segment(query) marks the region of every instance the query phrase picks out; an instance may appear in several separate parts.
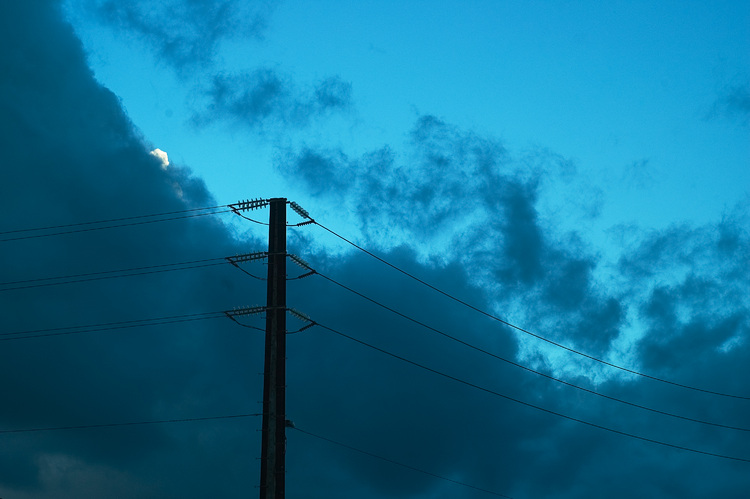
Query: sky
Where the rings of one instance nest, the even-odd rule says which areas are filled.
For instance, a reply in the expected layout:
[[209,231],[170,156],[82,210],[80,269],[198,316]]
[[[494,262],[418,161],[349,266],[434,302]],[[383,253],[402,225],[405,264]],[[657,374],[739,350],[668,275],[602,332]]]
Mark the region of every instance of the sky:
[[[135,497],[245,497],[258,495],[263,356],[263,316],[227,318],[222,311],[264,304],[266,266],[261,260],[231,266],[224,257],[267,249],[267,208],[235,216],[225,206],[246,199],[288,198],[302,206],[317,223],[288,228],[289,252],[303,257],[318,274],[297,280],[307,269],[288,264],[287,302],[318,325],[287,337],[287,447],[286,496],[297,498],[444,498],[745,497],[750,487],[750,276],[750,6],[745,2],[480,2],[324,2],[209,0],[37,0],[0,3],[0,276],[0,387],[0,498]],[[289,319],[290,334],[304,324]],[[290,209],[289,224],[303,221]]]

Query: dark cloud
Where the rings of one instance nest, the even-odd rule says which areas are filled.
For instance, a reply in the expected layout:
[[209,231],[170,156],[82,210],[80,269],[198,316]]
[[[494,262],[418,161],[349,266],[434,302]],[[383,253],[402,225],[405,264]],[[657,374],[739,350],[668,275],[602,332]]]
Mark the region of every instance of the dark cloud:
[[288,133],[289,127],[304,128],[314,119],[350,109],[352,104],[352,89],[349,83],[336,76],[331,76],[317,82],[306,85],[297,84],[292,77],[278,68],[258,66],[238,71],[223,70],[221,51],[223,43],[240,39],[252,50],[250,40],[260,38],[265,30],[275,2],[263,1],[244,2],[236,0],[173,0],[120,2],[109,0],[90,0],[92,9],[105,24],[125,34],[133,34],[155,52],[158,61],[168,63],[183,80],[193,85],[193,97],[191,106],[195,108],[192,119],[194,125],[203,126],[217,122],[244,126],[258,132]]
[[[404,155],[385,147],[357,158],[334,149],[307,149],[281,157],[278,167],[299,173],[300,184],[318,197],[312,216],[329,201],[350,210],[364,229],[361,239],[393,263],[481,308],[514,313],[540,332],[605,356],[624,354],[612,344],[624,341],[629,363],[688,384],[747,394],[748,333],[747,209],[739,206],[714,227],[679,226],[665,232],[639,235],[618,265],[618,289],[597,282],[598,257],[575,235],[557,229],[538,210],[552,168],[514,161],[498,142],[425,115],[416,122]],[[525,406],[409,364],[317,327],[288,337],[288,416],[301,429],[437,474],[514,497],[741,497],[749,487],[747,465],[675,450],[613,434]],[[61,21],[58,3],[41,1],[0,3],[0,70],[0,178],[3,231],[179,210],[217,204],[187,168],[163,167],[121,109],[118,99],[94,80],[71,28]],[[3,388],[0,430],[224,415],[260,412],[263,334],[222,319],[9,341],[0,336],[0,378]],[[242,497],[257,493],[260,422],[256,418],[0,435],[0,496],[17,498],[130,497]],[[745,458],[749,447],[745,433],[668,418],[579,391],[512,366],[392,314],[318,276],[289,282],[289,303],[325,325],[466,382],[576,418],[648,438]],[[333,254],[305,244],[320,234],[315,226],[305,226],[290,246],[321,272],[427,324],[509,360],[524,359],[542,371],[622,399],[700,419],[741,426],[750,420],[750,404],[625,376],[603,374],[600,368],[558,351],[552,356],[536,343],[420,285],[359,252]],[[0,292],[3,333],[214,311],[263,300],[265,285],[225,266]],[[0,242],[3,282],[194,260],[263,249],[264,241],[235,238],[219,218],[197,218],[40,238]],[[481,498],[480,492],[396,466],[290,429],[288,435],[287,487],[290,497],[332,498],[435,497]],[[309,94],[323,104],[336,104],[337,84],[325,83]],[[637,321],[646,336],[626,338],[630,324]]]
[[[0,83],[2,178],[2,210],[14,216],[5,219],[3,230],[9,230],[171,211],[216,204],[201,182],[179,167],[163,169],[122,111],[117,97],[94,81],[79,44],[54,2],[22,2],[2,5],[3,45],[14,49],[0,51],[4,74],[13,75]],[[177,329],[165,326],[8,341],[4,338],[0,365],[5,409],[0,420],[2,429],[89,424],[169,418],[176,413],[196,415],[246,411],[249,405],[244,397],[226,397],[258,386],[240,364],[226,364],[232,330],[206,328],[198,323],[186,323]],[[229,495],[242,475],[221,448],[241,426],[221,428],[151,426],[119,432],[111,429],[6,435],[0,460],[13,464],[0,468],[0,488],[7,497],[66,497],[123,495],[164,496]],[[113,322],[225,309],[230,294],[246,287],[225,271],[211,272],[199,270],[3,292],[3,332],[11,332]],[[4,282],[193,260],[231,254],[240,248],[219,221],[203,218],[0,243]],[[191,468],[196,455],[214,456],[211,461],[235,479],[206,481],[185,475],[183,484],[164,484],[162,478]],[[214,432],[207,441],[199,432]]]
[[699,228],[676,227],[645,239],[632,253],[631,257],[621,259],[621,268],[634,277],[631,281],[647,295],[639,315],[648,327],[647,332],[639,345],[644,363],[653,369],[679,370],[684,358],[722,356],[735,345],[746,341],[749,320],[747,303],[745,298],[750,280],[744,271],[750,247],[750,241],[740,210],[728,216],[716,227],[711,226]]
[[348,158],[339,151],[321,151],[306,149],[296,156],[287,156],[290,172],[301,177],[306,184],[307,188],[317,195],[325,194],[334,196],[339,195],[344,195],[352,186],[347,176],[341,175],[342,165],[346,165]]
[[244,126],[257,131],[294,127],[302,127],[308,125],[313,118],[324,116],[333,112],[345,110],[351,105],[351,90],[350,85],[337,78],[330,78],[321,82],[307,93],[298,90],[289,78],[285,78],[277,71],[270,69],[258,69],[251,72],[213,75],[210,86],[204,91],[209,103],[205,109],[194,114],[193,121],[196,125],[204,125],[218,121],[224,121]]
[[[531,324],[549,338],[606,359],[627,358],[627,363],[659,376],[734,393],[747,393],[747,384],[737,376],[748,357],[748,316],[744,297],[750,286],[747,277],[737,275],[746,261],[750,240],[743,226],[747,213],[741,205],[715,226],[695,227],[682,224],[660,232],[638,233],[619,261],[615,287],[598,281],[596,272],[602,262],[578,234],[559,230],[551,218],[539,215],[540,196],[550,194],[543,187],[557,167],[553,164],[514,160],[497,141],[459,130],[432,116],[423,116],[417,122],[409,137],[410,150],[401,156],[388,147],[354,158],[340,151],[306,149],[283,157],[277,166],[297,179],[320,201],[328,199],[355,214],[365,241],[385,248],[408,244],[433,261],[448,261],[464,269],[466,282],[483,287],[487,307],[516,315],[516,323]],[[456,445],[446,452],[456,457],[452,467],[436,459],[452,436],[446,428],[436,428],[441,441],[432,444],[433,452],[416,460],[486,483],[487,475],[471,473],[487,466],[497,478],[495,490],[516,497],[592,497],[606,489],[608,495],[676,494],[697,497],[705,493],[704,481],[711,479],[690,456],[675,456],[673,465],[665,467],[652,451],[616,435],[602,434],[569,422],[547,421],[542,417],[535,435],[502,435],[490,424],[486,441],[500,445],[493,450],[478,443],[473,449],[481,463],[465,456],[466,450]],[[601,366],[549,350],[526,336],[515,356],[545,372],[574,377],[576,383],[628,400],[645,400],[648,406],[711,421],[741,422],[749,410],[746,402],[718,401],[704,406],[710,396],[675,392],[675,388],[603,373]],[[697,431],[684,421],[658,419],[621,405],[607,405],[578,392],[505,373],[501,378],[491,374],[482,379],[505,380],[508,394],[521,385],[546,407],[554,401],[559,411],[650,438],[668,435],[672,443],[707,448],[736,448],[731,435]],[[711,470],[727,476],[727,486],[718,487],[735,495],[744,481],[738,468],[717,464]],[[479,326],[479,343],[502,333],[490,324]],[[517,407],[505,408],[495,423],[503,426],[505,414],[513,420]],[[378,412],[377,416],[394,429],[402,426]],[[384,495],[407,495],[410,490],[383,490]],[[464,332],[476,331],[475,325],[455,325]],[[632,336],[634,327],[646,331],[643,337]],[[637,485],[627,477],[636,475],[644,477]],[[479,373],[484,360],[471,361]],[[452,313],[437,322],[451,324]],[[444,407],[426,411],[449,414]],[[388,332],[381,329],[377,338],[387,338]],[[514,448],[513,459],[502,452]],[[398,444],[384,445],[382,453]]]
[[91,6],[104,21],[122,30],[136,34],[148,45],[154,49],[159,59],[172,65],[181,71],[213,65],[222,41],[240,37],[260,38],[265,28],[273,2],[260,0],[248,2],[235,0],[163,0],[144,2],[120,2],[112,0],[90,0]]
[[[388,239],[392,244],[409,243],[434,256],[459,259],[473,270],[473,280],[498,291],[495,298],[509,306],[520,293],[533,294],[545,304],[542,313],[528,312],[529,319],[537,321],[555,317],[567,327],[554,327],[564,336],[574,332],[581,344],[597,345],[597,350],[604,351],[618,335],[623,314],[615,296],[607,296],[597,292],[591,276],[597,265],[596,259],[576,234],[556,234],[554,228],[544,224],[537,209],[542,186],[554,170],[569,178],[572,166],[555,156],[550,163],[513,160],[497,140],[460,130],[433,116],[419,117],[409,136],[409,152],[400,157],[387,147],[353,159],[341,151],[305,149],[282,157],[276,167],[300,180],[307,190],[318,197],[330,197],[338,205],[347,206],[372,245]],[[591,317],[607,319],[600,327],[588,326]],[[568,318],[560,321],[560,314],[567,314]]]

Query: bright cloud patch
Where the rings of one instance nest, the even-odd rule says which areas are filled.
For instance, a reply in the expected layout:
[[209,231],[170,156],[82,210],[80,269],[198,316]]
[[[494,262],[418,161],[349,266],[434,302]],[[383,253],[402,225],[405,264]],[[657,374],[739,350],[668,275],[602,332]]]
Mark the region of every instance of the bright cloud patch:
[[169,166],[169,161],[168,156],[166,152],[158,148],[157,148],[149,152],[151,155],[159,159],[161,162],[162,169],[166,170],[167,166]]

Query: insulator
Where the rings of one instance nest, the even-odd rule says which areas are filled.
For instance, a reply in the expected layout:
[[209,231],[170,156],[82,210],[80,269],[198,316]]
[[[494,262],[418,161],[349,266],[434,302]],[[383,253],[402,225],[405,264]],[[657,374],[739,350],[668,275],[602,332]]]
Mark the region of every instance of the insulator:
[[287,310],[295,317],[303,321],[305,321],[311,323],[313,322],[311,318],[304,314],[292,308],[288,308]]
[[293,254],[288,254],[289,258],[296,264],[302,268],[309,270],[313,270],[312,269],[308,263],[299,257]]
[[310,323],[306,325],[301,328],[300,328],[298,332],[301,332],[310,328],[316,325],[316,323],[314,322],[310,322]]
[[241,254],[231,257],[226,258],[232,263],[245,262],[252,261],[267,258],[268,254],[267,252],[252,252],[254,253]]
[[228,205],[235,211],[245,211],[257,209],[267,206],[269,204],[269,200],[258,198],[259,199],[247,200],[243,200],[233,204]]
[[290,207],[298,214],[303,218],[310,219],[312,219],[311,218],[308,212],[295,202],[290,202]]
[[230,315],[235,316],[250,315],[254,315],[262,313],[266,311],[266,307],[260,306],[256,306],[252,307],[236,307],[230,312],[227,313]]

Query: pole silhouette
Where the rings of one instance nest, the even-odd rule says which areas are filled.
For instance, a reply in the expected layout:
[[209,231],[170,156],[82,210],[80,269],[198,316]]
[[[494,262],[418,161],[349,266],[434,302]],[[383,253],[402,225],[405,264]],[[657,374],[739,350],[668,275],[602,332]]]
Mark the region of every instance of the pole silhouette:
[[285,407],[286,314],[286,198],[272,198],[270,202],[268,264],[265,349],[263,401],[260,494],[260,499],[283,499],[285,495],[285,453],[286,443],[285,428],[286,424]]

